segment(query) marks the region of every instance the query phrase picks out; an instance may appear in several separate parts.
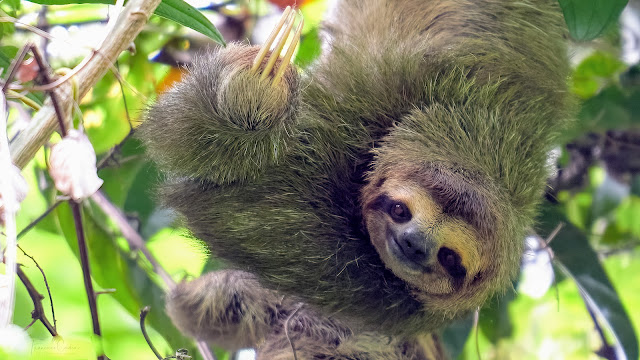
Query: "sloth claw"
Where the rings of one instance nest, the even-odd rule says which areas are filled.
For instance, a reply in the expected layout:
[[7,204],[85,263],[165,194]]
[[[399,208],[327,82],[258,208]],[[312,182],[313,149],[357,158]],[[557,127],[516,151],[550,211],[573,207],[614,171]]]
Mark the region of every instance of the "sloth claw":
[[[278,23],[274,28],[267,40],[262,46],[253,63],[251,70],[252,73],[257,73],[260,67],[277,35],[280,33],[278,40],[265,66],[261,71],[260,80],[264,80],[272,71],[277,60],[286,44],[288,39],[291,34],[296,17],[296,12],[293,12],[289,5],[283,13]],[[304,21],[301,17],[298,25],[293,33],[293,38],[289,44],[281,63],[272,79],[272,85],[277,85],[281,80],[291,60],[294,51],[300,39],[300,36]]]

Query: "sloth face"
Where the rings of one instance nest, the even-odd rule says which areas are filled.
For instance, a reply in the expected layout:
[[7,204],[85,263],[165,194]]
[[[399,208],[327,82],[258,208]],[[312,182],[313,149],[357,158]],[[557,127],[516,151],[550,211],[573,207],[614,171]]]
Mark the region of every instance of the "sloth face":
[[465,205],[465,201],[447,201],[447,196],[457,197],[469,195],[464,193],[456,193],[455,187],[442,190],[431,177],[424,181],[414,180],[415,176],[408,177],[404,176],[382,178],[365,190],[363,208],[364,220],[372,242],[384,263],[395,275],[407,282],[422,295],[447,295],[459,292],[464,292],[465,288],[482,278],[482,264],[487,264],[481,232],[476,223],[478,220],[472,212],[477,209]]

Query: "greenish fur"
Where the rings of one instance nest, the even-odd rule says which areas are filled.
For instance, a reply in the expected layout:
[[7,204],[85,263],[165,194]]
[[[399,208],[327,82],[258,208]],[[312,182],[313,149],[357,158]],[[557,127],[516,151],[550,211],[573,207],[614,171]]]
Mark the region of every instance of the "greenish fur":
[[[259,109],[252,113],[269,120],[271,127],[252,119],[260,129],[247,131],[246,120],[238,122],[233,111],[247,113],[241,96],[233,105],[217,103],[218,75],[230,71],[219,61],[248,48],[234,47],[219,52],[192,68],[197,75],[188,77],[151,107],[141,132],[153,158],[169,173],[161,192],[167,204],[182,213],[195,236],[206,241],[215,255],[228,260],[237,268],[257,274],[263,287],[298,297],[327,316],[337,316],[355,329],[374,330],[405,337],[429,332],[478,307],[488,296],[509,286],[519,267],[525,227],[531,224],[546,178],[546,156],[565,121],[569,104],[566,85],[568,71],[562,18],[555,0],[424,1],[352,0],[338,6],[339,19],[325,25],[332,38],[329,51],[297,82],[293,74],[287,83],[287,106],[275,117]],[[422,297],[384,266],[361,223],[361,196],[369,180],[412,167],[444,174],[454,182],[468,184],[484,197],[495,222],[486,246],[493,255],[481,283],[444,299]],[[275,100],[264,91],[250,91],[248,98],[265,96],[254,103],[265,105]],[[194,85],[213,90],[197,101]],[[226,118],[212,110],[227,106]]]

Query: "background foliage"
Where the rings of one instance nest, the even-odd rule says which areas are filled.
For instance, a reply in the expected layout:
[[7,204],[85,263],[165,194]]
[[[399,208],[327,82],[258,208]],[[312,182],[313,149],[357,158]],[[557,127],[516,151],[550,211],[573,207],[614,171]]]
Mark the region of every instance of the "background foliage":
[[[551,179],[541,215],[531,236],[523,261],[522,277],[510,292],[489,302],[479,313],[477,331],[473,330],[473,316],[451,326],[441,333],[449,351],[459,359],[596,359],[598,354],[610,359],[638,359],[637,335],[640,326],[640,292],[640,168],[640,70],[638,66],[640,35],[640,6],[635,2],[599,0],[559,0],[572,36],[572,60],[575,65],[570,87],[577,97],[577,120],[558,145],[558,174]],[[122,53],[117,63],[118,77],[110,71],[77,106],[75,123],[82,123],[103,165],[99,172],[106,196],[127,214],[129,223],[143,236],[149,249],[177,282],[224,265],[208,257],[201,243],[189,237],[170,211],[158,207],[151,190],[159,175],[153,164],[148,162],[139,143],[129,135],[138,124],[145,106],[179,77],[193,53],[226,41],[262,40],[288,1],[266,1],[184,2],[180,0],[164,0],[129,52]],[[200,357],[192,341],[179,334],[163,312],[164,285],[146,258],[124,240],[118,227],[93,201],[85,201],[83,208],[85,229],[90,249],[93,281],[100,290],[115,289],[97,297],[105,352],[112,359],[155,359],[139,329],[138,315],[142,306],[152,305],[147,325],[152,341],[165,357],[184,347],[196,358]],[[26,351],[18,354],[0,349],[0,358],[66,359],[95,357],[95,345],[77,252],[74,223],[69,207],[65,203],[54,208],[18,240],[22,249],[36,260],[47,276],[60,336],[54,340],[38,321],[26,330],[32,342]],[[20,46],[29,41],[38,45],[54,68],[75,67],[103,35],[110,0],[36,0],[32,2],[0,1],[0,66],[5,72]],[[18,229],[25,229],[57,202],[57,195],[47,171],[48,146],[22,171],[31,189],[18,214]],[[327,4],[322,0],[297,1],[305,17],[304,35],[295,62],[304,69],[320,52],[318,25]],[[53,319],[43,276],[27,255],[18,258],[24,271],[42,295],[47,317]],[[18,284],[14,323],[26,328],[32,321],[33,304],[25,288]],[[28,122],[34,112],[14,98],[10,103],[9,135],[16,135]],[[48,38],[37,37],[22,24],[38,27],[52,35]],[[44,95],[36,91],[23,94],[36,103],[42,103]],[[229,359],[232,355],[215,350],[219,359]],[[550,243],[548,237],[563,224]]]

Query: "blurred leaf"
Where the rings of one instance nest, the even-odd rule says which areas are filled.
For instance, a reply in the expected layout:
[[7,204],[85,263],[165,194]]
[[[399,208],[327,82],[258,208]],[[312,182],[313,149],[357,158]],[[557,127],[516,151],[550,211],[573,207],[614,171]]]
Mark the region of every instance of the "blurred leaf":
[[601,240],[603,244],[610,245],[616,245],[622,242],[625,238],[624,234],[620,231],[616,223],[613,222],[608,224],[602,236]]
[[0,46],[0,68],[2,68],[2,74],[3,78],[10,65],[13,59],[16,55],[19,49],[14,46]]
[[620,183],[603,170],[604,178],[594,191],[593,198],[591,216],[593,221],[601,217],[605,217],[611,212],[618,207],[618,206],[624,199],[628,197],[629,192],[629,188],[627,185]]
[[461,354],[468,339],[473,330],[474,314],[473,312],[467,316],[452,323],[440,331],[440,336],[449,359],[456,359]]
[[631,115],[630,98],[618,86],[613,85],[603,89],[596,95],[584,101],[577,116],[577,120],[571,129],[563,135],[563,139],[570,141],[586,133],[599,132],[603,132],[613,129],[628,129],[633,123]]
[[[103,288],[113,288],[117,290],[111,295],[118,300],[130,313],[135,314],[140,308],[138,303],[133,295],[130,291],[130,287],[126,281],[125,275],[127,271],[127,263],[122,257],[108,233],[95,222],[92,217],[87,215],[86,207],[83,207],[82,215],[90,262],[92,272],[92,276],[96,283]],[[61,228],[69,245],[78,257],[78,247],[74,220],[68,203],[62,203],[56,210]]]
[[638,359],[638,343],[633,327],[616,291],[613,287],[599,261],[596,253],[591,247],[587,238],[580,230],[569,223],[558,207],[546,203],[539,219],[538,226],[539,234],[543,237],[548,236],[556,227],[559,223],[563,222],[564,226],[550,245],[555,255],[555,262],[565,268],[567,273],[576,283],[584,297],[591,300],[600,317],[604,320],[616,339],[617,343],[621,346],[628,359]]
[[616,223],[620,231],[631,233],[636,237],[640,237],[640,197],[633,195],[625,199],[618,208],[616,214]]
[[[216,28],[205,16],[192,6],[182,0],[163,0],[155,10],[153,14],[163,17],[190,28],[210,38],[221,45],[227,45],[219,32]],[[28,0],[28,1],[44,5],[90,4],[106,4],[111,5],[115,4],[115,0]]]
[[640,197],[640,174],[636,174],[633,178],[631,186],[631,194],[636,196]]
[[620,14],[626,5],[628,0],[558,0],[563,11],[565,19],[572,37],[577,40],[587,41],[595,38],[601,34],[608,26],[616,22]]
[[300,45],[295,60],[295,64],[303,68],[307,67],[309,65],[320,55],[321,51],[321,42],[318,33],[318,27],[312,29],[302,37]]
[[617,75],[625,69],[626,65],[620,60],[611,54],[599,51],[584,59],[575,69],[572,76],[572,91],[583,98],[589,98],[593,96],[605,85],[611,82],[615,81]]
[[8,10],[15,11],[20,9],[20,0],[4,0],[2,1],[3,7],[8,5]]
[[574,195],[567,200],[565,205],[567,217],[575,224],[582,229],[588,228],[591,224],[592,216],[592,195],[587,192],[581,192]]
[[505,294],[495,295],[485,304],[481,310],[479,318],[479,325],[483,333],[493,344],[497,344],[500,339],[510,337],[513,331],[513,327],[508,310],[508,304],[515,298],[515,294],[513,291],[509,291]]

